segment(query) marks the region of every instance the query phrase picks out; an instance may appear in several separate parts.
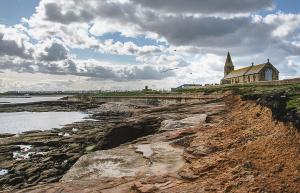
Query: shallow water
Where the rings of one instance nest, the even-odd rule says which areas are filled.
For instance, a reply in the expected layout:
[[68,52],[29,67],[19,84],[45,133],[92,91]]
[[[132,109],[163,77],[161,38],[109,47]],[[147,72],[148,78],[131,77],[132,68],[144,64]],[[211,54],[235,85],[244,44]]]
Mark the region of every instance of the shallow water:
[[4,175],[8,174],[8,170],[6,169],[1,169],[0,167],[0,176],[4,176]]
[[48,101],[55,101],[65,96],[35,96],[33,97],[28,98],[22,97],[24,98],[20,97],[0,97],[0,104],[13,103],[29,103],[33,102]]
[[47,130],[55,128],[60,128],[67,124],[75,122],[81,121],[85,118],[88,118],[88,114],[83,113],[79,112],[14,112],[12,113],[0,113],[0,133],[20,133],[25,131],[36,130]]

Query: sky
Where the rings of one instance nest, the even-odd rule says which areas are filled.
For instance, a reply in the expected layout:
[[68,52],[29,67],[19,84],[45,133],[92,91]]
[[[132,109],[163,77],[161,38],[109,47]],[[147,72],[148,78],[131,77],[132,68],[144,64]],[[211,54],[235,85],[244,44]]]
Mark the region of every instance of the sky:
[[222,76],[227,53],[229,50],[236,68],[248,66],[253,62],[257,64],[264,63],[269,59],[274,66],[280,71],[280,79],[300,77],[300,1],[292,0],[181,0],[53,0],[1,0],[0,5],[0,92],[15,90],[130,90],[141,89],[147,85],[154,89],[168,89],[184,84],[192,84],[219,83]]

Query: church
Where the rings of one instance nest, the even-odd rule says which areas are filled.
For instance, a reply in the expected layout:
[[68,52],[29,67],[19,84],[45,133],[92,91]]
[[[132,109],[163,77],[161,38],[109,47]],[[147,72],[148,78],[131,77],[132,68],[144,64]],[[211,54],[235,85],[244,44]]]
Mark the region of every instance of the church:
[[279,71],[270,63],[269,58],[267,62],[267,63],[260,64],[254,65],[254,63],[253,62],[251,66],[235,70],[231,57],[230,53],[228,51],[227,57],[224,68],[224,77],[221,81],[221,84],[231,84],[244,83],[248,83],[264,81],[268,81],[279,80]]

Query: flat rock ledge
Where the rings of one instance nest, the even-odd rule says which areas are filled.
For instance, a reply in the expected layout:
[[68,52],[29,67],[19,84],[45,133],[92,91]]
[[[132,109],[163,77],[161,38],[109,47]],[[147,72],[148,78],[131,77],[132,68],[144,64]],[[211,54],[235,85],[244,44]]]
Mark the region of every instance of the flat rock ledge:
[[184,163],[183,155],[184,149],[180,146],[170,145],[179,139],[170,138],[170,134],[180,134],[186,130],[183,128],[193,128],[197,125],[205,123],[207,116],[206,114],[197,114],[178,121],[182,126],[180,132],[174,133],[179,128],[172,124],[167,125],[168,129],[165,129],[166,125],[162,123],[163,130],[169,130],[169,133],[164,133],[165,139],[156,140],[161,134],[154,135],[134,144],[123,145],[109,150],[101,150],[82,156],[64,176],[61,181],[66,182],[77,180],[89,180],[104,177],[112,178],[112,177],[145,176],[160,176],[167,175],[176,176],[178,171],[183,167]]
[[154,176],[158,175],[175,174],[184,165],[184,161],[182,157],[183,149],[173,147],[167,142],[155,142],[157,143],[131,145],[123,146],[109,150],[98,151],[82,156],[70,170],[64,176],[61,180],[66,182],[76,180],[85,180],[96,179],[102,177],[114,177],[137,176]]

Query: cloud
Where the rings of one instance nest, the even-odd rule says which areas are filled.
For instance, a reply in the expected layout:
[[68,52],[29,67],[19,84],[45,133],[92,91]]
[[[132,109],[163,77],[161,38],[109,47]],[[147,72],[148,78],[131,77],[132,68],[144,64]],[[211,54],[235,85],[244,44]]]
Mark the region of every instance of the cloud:
[[171,71],[170,71],[163,73],[159,70],[150,66],[145,66],[141,68],[135,67],[134,67],[131,69],[125,69],[122,76],[127,80],[160,80],[168,77],[175,76],[175,73]]
[[[287,14],[281,13],[268,15],[264,17],[257,15],[238,15],[238,13],[257,11],[273,7],[273,1],[269,0],[226,0],[221,2],[216,0],[204,1],[189,0],[184,2],[177,0],[171,3],[165,0],[155,0],[151,1],[143,0],[111,1],[107,0],[101,1],[84,1],[80,0],[60,1],[47,1],[43,0],[40,4],[35,15],[28,20],[29,26],[45,32],[39,34],[59,35],[67,45],[71,47],[81,46],[87,48],[94,49],[104,52],[116,54],[123,54],[138,55],[143,54],[142,48],[130,42],[121,43],[121,42],[108,43],[109,41],[100,42],[96,37],[109,33],[120,32],[125,36],[137,37],[142,34],[160,40],[166,40],[168,44],[175,46],[191,46],[200,48],[204,52],[212,52],[217,55],[228,49],[243,53],[255,52],[259,53],[264,49],[274,43],[278,44],[284,42],[277,39],[279,34],[285,38],[289,35],[293,35],[300,20],[298,14]],[[54,17],[49,17],[48,10],[50,6],[52,14],[57,12]],[[90,17],[84,17],[82,13],[88,9]],[[223,16],[213,15],[217,13],[223,13]],[[151,48],[154,52],[160,48],[153,48]],[[37,32],[32,32],[33,36]],[[65,23],[70,24],[66,27]],[[208,12],[212,13],[212,15],[206,13]],[[170,13],[166,12],[166,8]],[[149,54],[146,50],[145,54]],[[242,45],[249,45],[246,47]]]
[[132,0],[133,3],[155,10],[159,10],[177,14],[180,13],[196,13],[207,14],[226,13],[230,14],[235,13],[248,13],[264,9],[269,9],[274,6],[272,0],[221,0],[223,1],[217,0],[185,0],[184,2],[181,0],[173,0],[171,4],[170,1],[166,0]]
[[32,49],[30,49],[30,43],[28,42],[29,38],[22,32],[15,28],[9,27],[4,26],[6,25],[0,25],[0,56],[8,55],[11,56],[15,56],[23,58],[32,58]]
[[40,58],[40,60],[51,61],[58,61],[67,59],[69,54],[68,50],[64,45],[54,42],[50,45],[50,46],[45,48],[44,53],[41,53]]
[[77,21],[77,22],[80,21],[82,22],[89,21],[92,19],[93,19],[93,15],[92,15],[86,10],[80,10],[79,14],[76,14],[74,11],[70,10],[66,11],[66,13],[62,13],[62,8],[57,5],[56,3],[48,3],[44,5],[45,7],[45,16],[46,20],[48,20],[58,22],[65,24],[69,24],[69,23]]
[[[300,37],[299,31],[300,19],[300,14],[291,14],[280,12],[274,12],[274,0],[188,0],[184,1],[178,0],[169,1],[165,0],[67,0],[41,0],[34,14],[28,19],[23,19],[21,24],[9,27],[0,25],[0,69],[18,72],[36,74],[41,73],[54,76],[69,75],[86,79],[92,81],[106,81],[123,82],[146,81],[144,82],[169,81],[187,83],[205,81],[218,81],[222,76],[223,67],[227,50],[231,51],[236,67],[247,66],[252,62],[259,63],[264,62],[268,57],[282,71],[285,77],[299,75]],[[133,60],[120,62],[104,61],[120,57]],[[91,59],[86,60],[85,52],[93,52]],[[175,71],[160,72],[176,67]],[[72,52],[76,49],[81,51],[76,55]],[[261,11],[266,11],[262,16]]]
[[113,65],[110,63],[101,62],[94,60],[78,60],[76,61],[69,59],[62,61],[56,61],[52,62],[46,61],[40,61],[21,59],[16,59],[12,57],[7,57],[0,59],[0,70],[9,70],[20,73],[31,73],[33,74],[40,73],[56,75],[73,75],[77,76],[88,77],[99,80],[127,81],[148,80],[161,80],[165,78],[177,75],[174,72],[162,73],[160,68],[153,67],[148,65],[139,66],[135,66]]

